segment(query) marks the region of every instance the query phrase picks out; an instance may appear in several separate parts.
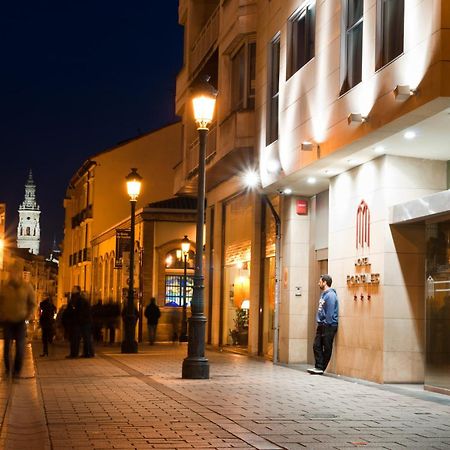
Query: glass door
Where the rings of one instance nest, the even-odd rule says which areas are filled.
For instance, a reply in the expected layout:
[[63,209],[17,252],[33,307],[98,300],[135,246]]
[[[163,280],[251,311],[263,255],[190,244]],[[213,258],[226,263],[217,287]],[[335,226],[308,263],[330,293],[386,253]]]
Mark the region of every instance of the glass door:
[[427,224],[426,287],[426,353],[425,384],[426,388],[450,393],[450,220],[439,223]]

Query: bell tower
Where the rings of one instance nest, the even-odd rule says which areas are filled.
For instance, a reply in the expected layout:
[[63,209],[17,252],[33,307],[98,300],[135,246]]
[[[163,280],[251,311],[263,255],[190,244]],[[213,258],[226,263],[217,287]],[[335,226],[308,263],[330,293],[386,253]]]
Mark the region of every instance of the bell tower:
[[19,215],[19,220],[17,232],[17,248],[28,248],[31,254],[39,254],[40,238],[40,208],[36,201],[36,186],[33,180],[31,169],[25,187],[25,196],[24,200],[20,206],[18,211]]

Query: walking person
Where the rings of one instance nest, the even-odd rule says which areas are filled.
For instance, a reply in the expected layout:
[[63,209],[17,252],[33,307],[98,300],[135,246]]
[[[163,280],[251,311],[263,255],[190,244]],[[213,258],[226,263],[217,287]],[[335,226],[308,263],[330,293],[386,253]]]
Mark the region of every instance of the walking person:
[[34,291],[31,285],[23,280],[22,269],[15,263],[11,268],[9,279],[2,287],[0,293],[0,321],[3,322],[4,346],[4,361],[5,373],[8,378],[11,372],[10,361],[10,347],[13,340],[16,348],[13,368],[13,378],[19,378],[22,368],[25,348],[26,328],[25,321],[32,318],[36,307],[36,303]]
[[43,347],[41,357],[48,356],[48,344],[51,344],[53,340],[56,308],[53,303],[50,294],[47,293],[46,298],[40,302],[39,306],[40,314],[39,321],[41,329],[42,339],[42,343]]
[[315,367],[307,370],[311,374],[322,375],[326,369],[331,358],[334,338],[338,328],[338,321],[339,309],[336,291],[331,287],[332,283],[332,279],[330,275],[321,275],[318,285],[322,292],[320,298],[316,317],[317,327],[313,348],[315,359]]
[[156,298],[152,297],[144,312],[144,314],[147,320],[148,334],[149,340],[149,344],[152,345],[154,344],[156,336],[156,331],[158,322],[161,315],[160,309],[156,304]]

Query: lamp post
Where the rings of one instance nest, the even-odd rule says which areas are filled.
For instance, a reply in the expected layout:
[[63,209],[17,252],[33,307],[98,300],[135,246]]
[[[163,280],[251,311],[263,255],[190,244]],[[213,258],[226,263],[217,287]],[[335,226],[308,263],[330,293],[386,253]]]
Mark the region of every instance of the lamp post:
[[203,253],[203,240],[205,197],[205,167],[206,139],[213,116],[217,94],[217,90],[208,83],[210,77],[205,77],[198,85],[193,97],[194,116],[199,136],[199,154],[198,175],[197,204],[196,245],[193,297],[191,304],[191,316],[189,320],[188,347],[188,356],[184,359],[182,367],[182,378],[191,379],[209,379],[209,363],[205,355],[205,340],[206,318],[204,314]]
[[186,312],[187,304],[187,260],[189,255],[190,247],[190,242],[186,234],[181,243],[181,249],[183,257],[184,264],[183,283],[183,294],[182,317],[182,327],[180,336],[179,341],[182,342],[188,342],[187,327],[187,310]]
[[138,353],[138,345],[135,339],[135,329],[137,318],[135,314],[134,297],[134,253],[135,231],[135,210],[137,198],[140,192],[142,180],[142,178],[137,172],[137,168],[132,168],[130,173],[126,177],[127,191],[130,198],[131,211],[130,222],[130,246],[129,269],[129,283],[128,296],[125,314],[123,315],[124,327],[124,338],[121,345],[121,353]]

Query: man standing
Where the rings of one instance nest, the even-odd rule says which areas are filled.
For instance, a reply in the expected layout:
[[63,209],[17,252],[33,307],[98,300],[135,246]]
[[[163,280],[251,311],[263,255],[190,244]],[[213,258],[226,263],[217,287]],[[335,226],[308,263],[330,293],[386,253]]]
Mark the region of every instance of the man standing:
[[144,314],[147,319],[148,332],[149,340],[150,345],[153,345],[155,341],[157,325],[161,314],[159,308],[156,304],[156,300],[152,297],[150,301],[145,310]]
[[317,323],[317,329],[313,347],[315,359],[315,367],[307,370],[311,374],[323,375],[331,358],[334,338],[338,327],[338,300],[336,292],[332,287],[332,278],[328,275],[321,275],[318,285],[322,291],[319,302],[316,319]]
[[26,326],[25,321],[32,318],[36,307],[35,295],[32,286],[24,281],[22,271],[16,262],[11,269],[9,280],[3,286],[0,293],[0,319],[3,323],[4,339],[4,363],[6,376],[10,376],[10,349],[13,339],[16,343],[16,347],[13,370],[13,376],[18,379],[22,368],[25,348]]
[[43,353],[40,355],[41,357],[48,356],[48,344],[52,343],[54,332],[54,324],[55,320],[56,308],[53,303],[50,294],[47,293],[46,298],[42,301],[41,301],[39,306],[40,310],[40,316],[39,321],[42,335]]

